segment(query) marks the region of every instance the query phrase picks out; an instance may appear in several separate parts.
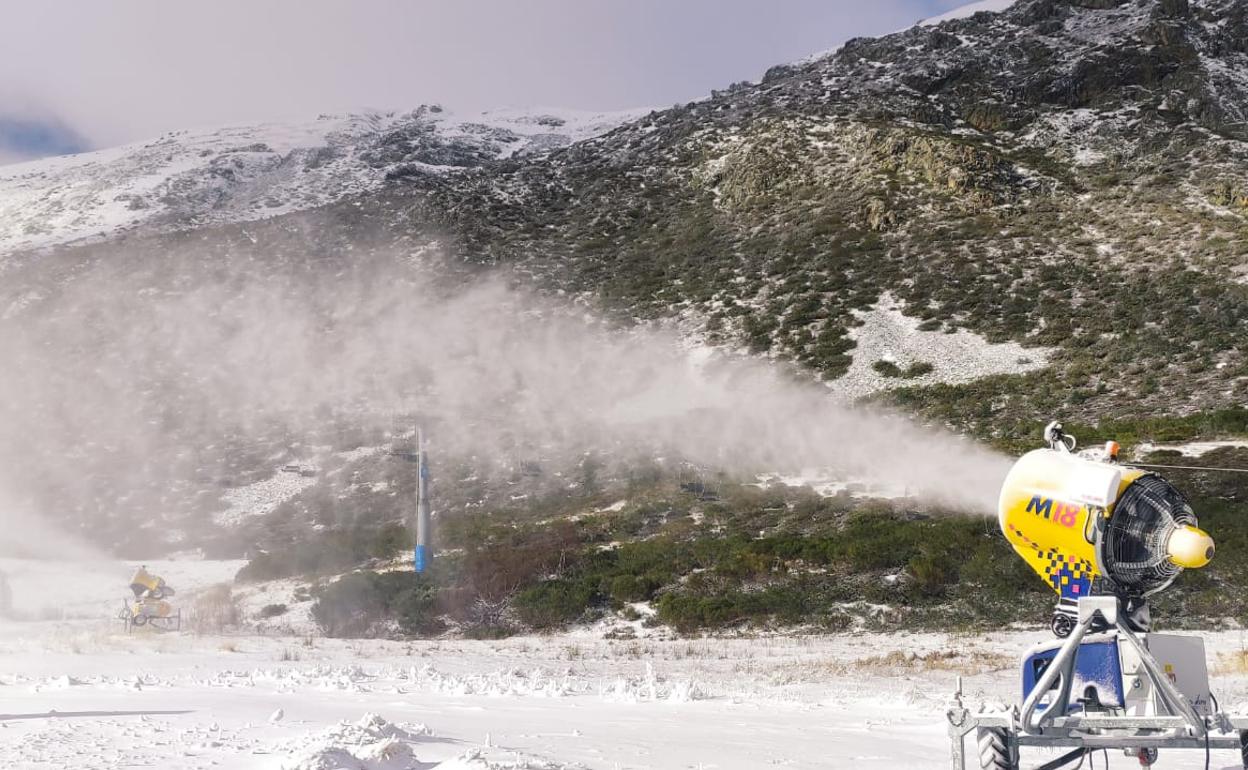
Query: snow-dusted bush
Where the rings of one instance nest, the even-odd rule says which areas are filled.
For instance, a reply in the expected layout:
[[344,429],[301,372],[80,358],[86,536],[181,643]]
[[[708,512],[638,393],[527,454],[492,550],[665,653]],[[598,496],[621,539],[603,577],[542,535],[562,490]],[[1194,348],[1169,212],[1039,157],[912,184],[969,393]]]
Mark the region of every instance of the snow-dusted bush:
[[187,618],[188,627],[196,633],[205,634],[213,634],[232,629],[237,627],[241,618],[241,610],[230,586],[223,583],[211,587],[194,596],[188,611]]

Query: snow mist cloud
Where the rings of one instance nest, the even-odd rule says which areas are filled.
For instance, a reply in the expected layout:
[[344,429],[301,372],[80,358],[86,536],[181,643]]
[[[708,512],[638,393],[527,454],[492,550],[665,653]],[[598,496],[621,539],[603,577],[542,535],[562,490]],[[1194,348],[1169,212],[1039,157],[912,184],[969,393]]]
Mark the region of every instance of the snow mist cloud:
[[17,506],[76,524],[85,539],[108,527],[158,527],[165,512],[191,507],[207,518],[220,507],[222,488],[258,466],[272,469],[281,460],[271,448],[323,440],[337,425],[383,429],[420,420],[429,426],[435,450],[490,457],[533,446],[545,456],[593,452],[669,457],[742,474],[827,467],[845,478],[888,485],[932,505],[989,514],[1009,461],[961,438],[920,428],[902,417],[837,403],[821,385],[800,380],[775,364],[691,347],[672,331],[650,326],[616,329],[580,306],[537,296],[498,276],[472,278],[449,287],[394,259],[354,262],[349,270],[234,274],[229,271],[177,278],[163,288],[135,289],[136,278],[125,270],[90,270],[52,301],[36,300],[0,324],[0,355],[8,363],[0,375],[0,491]]

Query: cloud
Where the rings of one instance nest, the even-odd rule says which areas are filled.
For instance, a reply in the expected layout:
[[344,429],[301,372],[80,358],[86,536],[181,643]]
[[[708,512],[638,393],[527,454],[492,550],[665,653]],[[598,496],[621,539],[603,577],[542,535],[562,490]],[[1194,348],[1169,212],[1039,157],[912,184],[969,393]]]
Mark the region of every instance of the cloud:
[[0,114],[0,163],[12,163],[41,157],[79,153],[91,149],[90,145],[75,131],[55,118],[28,118]]
[[209,3],[171,3],[160,0],[122,0],[105,4],[52,1],[6,7],[0,57],[0,94],[33,95],[97,146],[151,138],[165,131],[235,122],[295,119],[368,107],[403,109],[434,100],[456,108],[556,106],[609,109],[643,106],[663,107],[700,97],[733,81],[758,77],[767,67],[833,47],[851,36],[887,33],[958,4],[957,0],[789,0],[780,4],[758,0],[546,0],[459,0],[449,3],[361,0],[347,4],[322,0],[215,0]]

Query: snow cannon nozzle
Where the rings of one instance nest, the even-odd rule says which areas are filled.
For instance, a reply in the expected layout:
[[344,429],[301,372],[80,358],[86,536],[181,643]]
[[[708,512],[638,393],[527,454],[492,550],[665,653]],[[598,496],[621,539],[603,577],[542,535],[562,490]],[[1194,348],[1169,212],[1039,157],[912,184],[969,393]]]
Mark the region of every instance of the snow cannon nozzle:
[[1170,560],[1180,567],[1192,569],[1204,568],[1212,559],[1215,552],[1215,545],[1213,540],[1207,533],[1195,526],[1185,525],[1174,530],[1167,542],[1166,551]]

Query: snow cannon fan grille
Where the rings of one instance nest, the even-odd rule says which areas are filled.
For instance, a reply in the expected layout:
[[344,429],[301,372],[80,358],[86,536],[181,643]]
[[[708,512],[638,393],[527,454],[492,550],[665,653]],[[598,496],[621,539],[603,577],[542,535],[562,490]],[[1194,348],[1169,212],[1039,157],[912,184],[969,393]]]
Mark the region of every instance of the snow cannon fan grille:
[[1183,570],[1168,557],[1167,544],[1173,531],[1184,525],[1197,526],[1197,519],[1185,497],[1160,475],[1144,475],[1128,486],[1115,505],[1103,538],[1104,573],[1126,594],[1144,596],[1166,588]]

